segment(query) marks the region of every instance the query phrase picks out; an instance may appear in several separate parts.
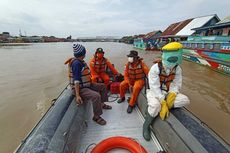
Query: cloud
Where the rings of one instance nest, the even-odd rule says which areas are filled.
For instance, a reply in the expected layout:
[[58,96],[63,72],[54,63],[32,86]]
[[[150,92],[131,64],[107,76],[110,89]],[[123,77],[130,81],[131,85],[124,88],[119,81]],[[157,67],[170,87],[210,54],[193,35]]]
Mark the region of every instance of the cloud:
[[154,30],[164,30],[169,24],[193,17],[211,14],[218,14],[222,18],[228,15],[230,0],[222,0],[221,3],[216,0],[189,0],[185,1],[181,0],[148,0],[144,1],[136,0],[19,0],[8,0],[6,1],[0,1],[0,32],[7,31],[14,35],[18,35],[20,29],[30,35],[53,35],[61,37],[65,37],[71,35],[74,37],[104,35],[113,35],[120,36],[134,34],[145,33]]

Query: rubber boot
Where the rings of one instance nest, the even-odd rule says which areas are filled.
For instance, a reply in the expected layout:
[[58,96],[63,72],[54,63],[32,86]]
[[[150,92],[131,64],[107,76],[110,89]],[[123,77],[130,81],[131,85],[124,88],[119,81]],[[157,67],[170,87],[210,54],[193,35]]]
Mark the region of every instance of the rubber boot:
[[149,116],[151,115],[147,112],[145,119],[145,121],[143,125],[143,136],[146,141],[150,141],[151,137],[150,125],[151,125],[154,118],[155,117]]

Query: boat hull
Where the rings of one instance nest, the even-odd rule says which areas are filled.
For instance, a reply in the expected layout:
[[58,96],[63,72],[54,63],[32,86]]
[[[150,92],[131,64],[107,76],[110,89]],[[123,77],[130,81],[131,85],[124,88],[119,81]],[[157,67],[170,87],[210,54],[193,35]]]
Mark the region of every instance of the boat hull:
[[184,59],[186,59],[193,62],[210,67],[211,68],[220,72],[230,75],[230,54],[226,52],[222,51],[216,51],[204,50],[188,49],[184,48],[186,49],[183,49],[183,55]]
[[180,43],[182,43],[184,47],[183,52],[183,57],[188,60],[203,65],[205,65],[213,69],[228,75],[230,74],[230,37],[228,36],[191,36],[189,37],[188,37],[187,41],[183,41]]

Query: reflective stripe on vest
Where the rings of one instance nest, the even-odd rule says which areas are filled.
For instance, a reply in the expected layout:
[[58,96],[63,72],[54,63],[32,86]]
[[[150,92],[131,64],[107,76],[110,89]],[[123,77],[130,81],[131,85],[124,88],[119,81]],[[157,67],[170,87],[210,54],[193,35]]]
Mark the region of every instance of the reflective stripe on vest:
[[98,62],[100,61],[96,58],[93,59],[93,64],[95,72],[100,73],[107,71],[106,70],[106,64],[107,66],[106,62],[107,64],[107,59],[105,58],[104,57],[101,63]]
[[158,61],[158,66],[160,73],[159,72],[160,82],[160,86],[161,90],[163,90],[167,92],[169,91],[170,85],[171,83],[175,78],[176,69],[177,65],[174,67],[173,68],[169,74],[168,76],[165,71],[165,70],[162,65],[162,64],[161,60],[159,63]]
[[[83,60],[83,64],[85,65],[82,70],[81,73],[81,78],[82,82],[81,80],[80,85],[81,88],[86,87],[90,87],[91,83],[91,77],[89,68],[85,62]],[[72,63],[76,60],[77,60],[76,58],[72,58],[68,65],[69,71],[69,77],[70,85],[72,89],[75,89],[74,82],[72,67]]]
[[145,78],[145,74],[142,68],[142,62],[139,62],[137,66],[134,68],[134,66],[133,68],[129,62],[128,67],[128,72],[129,78],[131,81],[135,81],[140,79],[144,79]]

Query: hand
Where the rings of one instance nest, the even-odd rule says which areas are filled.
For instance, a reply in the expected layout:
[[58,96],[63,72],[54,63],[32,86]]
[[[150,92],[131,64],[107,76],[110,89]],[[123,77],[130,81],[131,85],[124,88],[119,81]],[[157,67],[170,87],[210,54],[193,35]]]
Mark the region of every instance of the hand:
[[169,110],[167,104],[165,100],[164,99],[161,103],[161,109],[160,114],[159,114],[161,119],[163,120],[167,118],[169,115]]
[[81,97],[80,96],[76,96],[75,101],[76,99],[76,102],[78,105],[83,104],[83,101]]
[[124,80],[124,76],[120,73],[116,74],[114,77],[115,81],[120,82],[122,82]]
[[96,79],[100,78],[99,77],[99,75],[94,75],[93,77]]
[[176,93],[172,92],[169,92],[168,96],[167,94],[166,102],[169,109],[171,109],[173,107],[176,96]]
[[101,82],[101,77],[100,79],[99,75],[95,75],[97,76],[94,76],[96,80],[96,82],[99,82],[97,83]]

